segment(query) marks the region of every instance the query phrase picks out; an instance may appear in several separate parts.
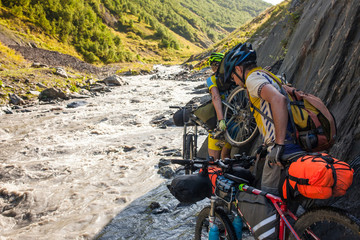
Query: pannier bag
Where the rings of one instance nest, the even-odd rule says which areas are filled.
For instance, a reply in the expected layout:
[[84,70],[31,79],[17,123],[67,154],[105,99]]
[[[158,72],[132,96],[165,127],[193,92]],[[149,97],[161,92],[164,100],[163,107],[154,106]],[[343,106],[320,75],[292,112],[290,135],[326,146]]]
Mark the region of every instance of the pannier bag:
[[207,125],[210,130],[212,130],[216,128],[217,124],[217,119],[216,112],[211,100],[210,101],[203,104],[193,111],[193,114],[204,123]]
[[299,196],[303,196],[307,198],[316,199],[327,199],[333,196],[336,197],[344,195],[352,183],[354,170],[347,163],[334,158],[327,154],[323,153],[319,154],[306,155],[291,163],[288,169],[286,169],[285,179],[280,190],[284,199],[293,199]]
[[218,176],[222,175],[222,169],[219,167],[213,166],[209,166],[208,169],[208,175],[212,185],[212,192],[214,195],[216,186],[216,181]]
[[191,112],[189,108],[182,108],[184,109],[180,109],[174,113],[173,117],[173,121],[176,126],[184,126],[184,123],[189,121],[189,117],[190,113]]
[[194,203],[203,199],[207,197],[211,197],[211,182],[206,174],[198,173],[199,174],[186,175],[178,176],[173,179],[170,185],[167,186],[173,196],[178,200],[183,203]]
[[236,183],[233,181],[224,177],[225,176],[218,176],[216,180],[216,182],[215,195],[219,197],[228,203],[230,203],[235,200],[236,188]]
[[244,217],[251,227],[254,233],[256,239],[266,239],[268,240],[273,239],[277,239],[277,235],[276,227],[278,224],[279,218],[276,210],[272,204],[264,196],[260,195],[255,195],[244,192],[239,191],[236,195],[237,205]]

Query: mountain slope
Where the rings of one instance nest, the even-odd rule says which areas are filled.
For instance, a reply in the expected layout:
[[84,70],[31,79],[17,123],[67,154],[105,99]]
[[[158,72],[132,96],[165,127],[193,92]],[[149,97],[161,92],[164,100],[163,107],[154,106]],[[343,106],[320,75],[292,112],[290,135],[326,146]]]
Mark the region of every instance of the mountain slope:
[[49,49],[46,43],[51,39],[56,40],[61,44],[70,46],[82,59],[93,63],[100,62],[105,63],[126,62],[138,60],[148,62],[170,60],[170,61],[179,60],[212,44],[223,37],[242,23],[250,19],[270,5],[259,0],[254,1],[246,0],[239,1],[233,0],[206,1],[146,0],[103,0],[73,1],[49,0],[44,1],[30,0],[0,0],[0,25],[15,31],[25,31],[29,37],[22,35],[23,41],[27,42],[35,36],[34,42],[43,48]]

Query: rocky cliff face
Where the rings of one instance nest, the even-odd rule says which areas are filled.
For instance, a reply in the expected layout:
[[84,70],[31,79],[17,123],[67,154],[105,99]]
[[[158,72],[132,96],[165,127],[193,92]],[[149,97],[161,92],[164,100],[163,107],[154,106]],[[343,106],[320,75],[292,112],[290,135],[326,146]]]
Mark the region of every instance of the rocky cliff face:
[[[359,96],[360,86],[360,0],[294,0],[291,5],[289,17],[275,26],[265,41],[259,43],[257,47],[260,66],[273,65],[277,60],[282,59],[278,73],[286,73],[288,81],[301,90],[314,94],[322,99],[335,116],[338,129],[337,141],[331,150],[331,154],[341,159],[351,160],[360,153],[360,100]],[[286,50],[282,49],[286,43]]]

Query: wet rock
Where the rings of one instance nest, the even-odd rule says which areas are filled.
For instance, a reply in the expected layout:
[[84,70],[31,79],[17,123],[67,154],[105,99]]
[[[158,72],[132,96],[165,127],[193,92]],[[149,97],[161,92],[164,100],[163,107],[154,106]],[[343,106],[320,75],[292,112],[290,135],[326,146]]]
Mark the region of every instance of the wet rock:
[[168,166],[163,166],[165,167],[161,167],[158,171],[157,173],[164,177],[164,178],[168,179],[172,178],[175,174],[175,172],[172,168]]
[[84,101],[74,101],[76,102],[72,102],[68,104],[67,103],[67,108],[76,108],[82,106],[84,106],[88,104],[88,102]]
[[39,100],[44,100],[59,99],[57,98],[64,99],[68,99],[68,96],[63,92],[59,89],[55,88],[48,88],[44,90],[40,93],[39,97]]
[[85,89],[80,89],[79,92],[79,94],[89,96],[91,95],[90,91],[89,91]]
[[156,80],[161,78],[162,77],[158,74],[153,75],[151,78],[150,76],[150,80]]
[[157,214],[168,213],[169,211],[169,209],[165,208],[156,208],[158,209],[154,209],[152,212],[152,214]]
[[110,76],[101,81],[102,82],[108,86],[119,86],[128,85],[128,83],[126,82],[117,75],[114,75]]
[[9,94],[10,102],[11,103],[15,105],[21,105],[25,104],[24,100],[20,97],[17,95],[13,93],[11,93]]
[[165,150],[160,153],[160,155],[165,156],[181,156],[181,154],[179,150],[180,149],[167,149],[169,150]]
[[160,208],[160,204],[157,202],[151,202],[149,206],[149,208],[153,210],[154,209]]
[[4,211],[2,214],[3,216],[8,217],[15,217],[17,215],[15,211],[11,210],[7,210],[9,211]]
[[137,148],[133,146],[124,146],[123,149],[124,152],[129,152]]
[[111,92],[111,91],[108,86],[104,85],[106,84],[97,83],[92,85],[91,85],[89,90],[92,92]]
[[56,70],[55,74],[65,78],[68,78],[68,75],[66,71],[61,67],[57,67],[55,68]]
[[159,160],[158,166],[159,168],[170,165],[171,163],[169,160],[165,159],[163,159],[163,158]]
[[6,107],[5,107],[1,109],[3,110],[2,111],[7,114],[13,114],[13,113],[10,108]]
[[90,96],[89,95],[85,95],[74,92],[75,93],[69,93],[68,96],[70,98],[79,98],[77,99],[82,98],[89,98]]

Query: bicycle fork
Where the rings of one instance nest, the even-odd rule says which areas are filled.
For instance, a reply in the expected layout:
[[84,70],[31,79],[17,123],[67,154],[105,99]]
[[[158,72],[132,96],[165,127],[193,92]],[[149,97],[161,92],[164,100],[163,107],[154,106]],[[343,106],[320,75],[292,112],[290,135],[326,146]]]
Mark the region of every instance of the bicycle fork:
[[214,196],[212,196],[210,201],[211,203],[210,207],[209,220],[209,234],[208,239],[211,240],[218,240],[219,238],[219,230],[215,223],[215,215],[216,201],[216,197]]

